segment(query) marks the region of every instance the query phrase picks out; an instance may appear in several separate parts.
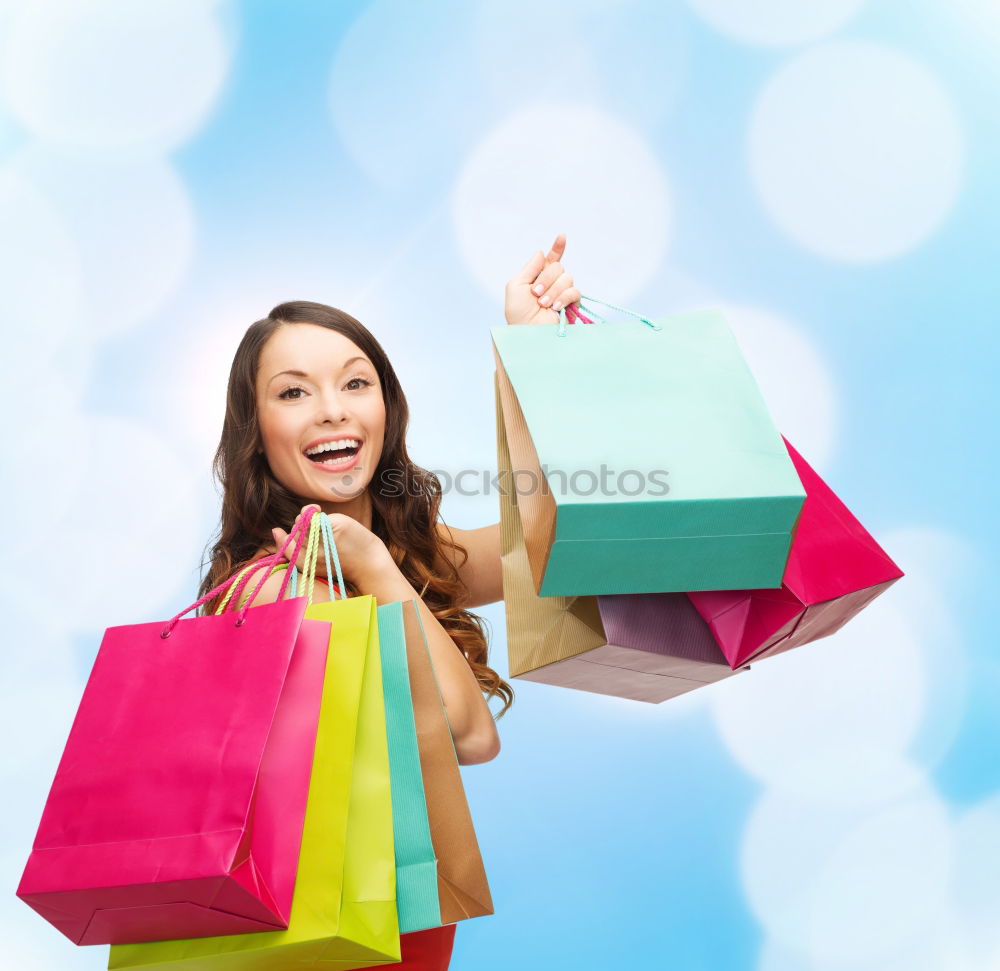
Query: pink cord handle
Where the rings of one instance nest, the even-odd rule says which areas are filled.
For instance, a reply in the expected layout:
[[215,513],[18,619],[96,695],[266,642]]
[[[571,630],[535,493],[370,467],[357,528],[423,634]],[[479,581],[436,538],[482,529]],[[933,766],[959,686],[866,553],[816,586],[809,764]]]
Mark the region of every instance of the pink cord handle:
[[571,318],[569,323],[577,323],[578,321],[588,324],[592,324],[595,322],[586,315],[573,304],[569,304],[565,309],[567,318]]
[[[259,559],[252,568],[242,577],[234,593],[234,597],[237,601],[251,577],[265,564],[272,566],[281,561],[288,546],[294,542],[295,548],[289,563],[296,563],[305,536],[315,510],[309,509],[302,520],[294,526],[279,551]],[[198,608],[220,594],[225,592],[236,581],[238,574],[234,574],[193,604],[170,619],[161,632],[161,638],[168,638],[177,623],[185,614]],[[261,578],[246,604],[240,610],[235,626],[241,626],[245,623],[246,613],[271,573],[269,569]],[[278,598],[282,600],[290,577],[291,571],[286,569]]]
[[225,608],[221,613],[235,612],[234,604],[239,604],[239,600],[247,585],[264,565],[270,569],[280,561],[280,553],[269,554],[254,561],[243,571],[237,584],[233,591]]

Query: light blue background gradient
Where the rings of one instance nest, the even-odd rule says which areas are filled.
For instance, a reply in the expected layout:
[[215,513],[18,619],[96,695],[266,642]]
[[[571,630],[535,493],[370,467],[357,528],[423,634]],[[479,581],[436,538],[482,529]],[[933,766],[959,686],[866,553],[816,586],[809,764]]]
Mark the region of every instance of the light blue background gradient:
[[[105,967],[106,948],[77,949],[13,896],[49,785],[104,627],[168,617],[195,598],[201,555],[219,515],[210,473],[230,360],[244,328],[286,299],[324,301],[354,314],[378,336],[396,366],[411,403],[411,456],[432,470],[495,469],[491,327],[503,322],[503,285],[533,253],[567,232],[566,266],[585,293],[653,315],[724,305],[779,425],[908,574],[837,637],[755,666],[749,673],[657,707],[520,682],[496,761],[463,770],[497,913],[459,926],[453,968],[900,969],[1000,968],[1000,672],[996,644],[996,419],[1000,8],[986,0],[936,4],[884,0],[620,2],[158,2],[0,3],[0,210],[4,322],[2,486],[8,547],[0,596],[4,620],[0,834],[0,963],[17,971]],[[475,527],[497,519],[497,496],[448,494],[443,515],[452,526]],[[504,612],[488,606],[493,663],[506,675]],[[630,380],[626,359],[608,362],[606,389]]]

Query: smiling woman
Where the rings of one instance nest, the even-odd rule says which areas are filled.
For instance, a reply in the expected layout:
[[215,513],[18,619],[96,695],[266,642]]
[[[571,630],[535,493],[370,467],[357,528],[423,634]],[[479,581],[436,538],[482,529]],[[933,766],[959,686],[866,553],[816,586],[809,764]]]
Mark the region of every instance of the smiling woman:
[[[225,421],[213,468],[223,490],[221,524],[201,591],[203,595],[246,563],[271,552],[306,504],[315,504],[329,514],[349,594],[374,594],[380,602],[417,599],[460,762],[484,762],[496,756],[500,744],[485,696],[501,698],[504,712],[512,700],[512,691],[487,664],[488,647],[481,620],[464,607],[469,593],[456,564],[466,551],[438,528],[441,488],[436,476],[414,464],[406,452],[408,405],[392,366],[377,340],[352,316],[323,304],[301,301],[281,304],[248,329],[237,350],[230,373]],[[272,602],[279,594],[280,576],[266,582],[255,603]],[[391,474],[404,476],[410,486],[403,494],[379,486]]]
[[[416,598],[460,763],[490,761],[499,752],[499,739],[487,699],[500,698],[502,716],[513,700],[512,688],[488,665],[488,646],[482,620],[468,609],[501,599],[499,523],[468,531],[450,529],[440,520],[441,484],[437,476],[413,463],[407,452],[408,405],[393,368],[375,337],[350,314],[320,303],[297,301],[281,304],[249,327],[235,354],[229,378],[226,413],[213,468],[223,490],[221,523],[200,592],[203,596],[245,564],[276,550],[306,506],[314,504],[328,514],[349,594],[372,594],[382,603]],[[560,262],[566,239],[560,235],[547,256],[539,251],[507,285],[504,306],[508,323],[557,323],[559,308],[580,298]],[[265,583],[255,604],[277,599],[282,579],[276,575]]]

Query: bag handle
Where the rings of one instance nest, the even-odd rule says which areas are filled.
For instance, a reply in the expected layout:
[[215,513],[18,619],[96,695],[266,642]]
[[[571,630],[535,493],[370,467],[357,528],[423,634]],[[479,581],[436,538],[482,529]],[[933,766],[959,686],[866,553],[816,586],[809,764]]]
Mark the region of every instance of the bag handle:
[[[287,562],[275,563],[272,554],[257,560],[242,569],[237,575],[241,580],[248,572],[253,573],[265,565],[269,567],[268,574],[273,575],[276,571],[284,569],[291,565]],[[216,610],[215,615],[220,615],[225,612],[228,606],[233,599],[238,585],[233,584],[230,588]],[[297,572],[293,568],[288,593],[288,599],[294,599],[297,594],[296,590],[297,584]],[[239,602],[238,596],[235,602]]]
[[[310,507],[290,533],[279,551],[272,555],[270,566],[276,566],[285,561],[285,552],[294,539],[294,548],[287,560],[293,564],[297,561],[306,533],[317,510]],[[239,616],[236,626],[241,626],[245,621],[247,612],[273,571],[268,570],[260,579],[247,601],[238,611]],[[238,604],[243,591],[249,582],[251,576],[246,576],[238,583],[233,594]],[[289,580],[296,576],[286,571],[277,597],[279,601],[284,599]],[[269,559],[265,557],[257,561],[257,565],[250,575]]]
[[[311,523],[315,510],[310,509],[304,518],[295,525],[278,552],[261,558],[241,573],[229,578],[168,621],[161,631],[160,636],[164,639],[170,636],[175,626],[184,615],[196,609],[220,594],[231,590],[238,602],[240,594],[249,581],[252,575],[265,565],[273,566],[284,559],[284,554],[288,547],[294,543],[294,551],[290,561],[294,563],[301,549],[304,531]],[[247,602],[239,611],[235,626],[243,626],[249,608],[270,574],[269,570],[260,579]],[[289,580],[287,570],[277,599],[282,599]]]
[[[309,545],[307,549],[306,571],[303,575],[303,589],[307,590],[308,604],[311,605],[315,584],[315,575],[318,556],[318,539],[322,537],[327,582],[332,600],[336,599],[331,571],[331,562],[336,574],[337,580],[336,588],[341,599],[346,599],[346,587],[329,517],[326,513],[320,512],[310,523]],[[311,548],[313,551],[312,556],[308,555]]]
[[[600,304],[609,308],[635,317],[655,331],[661,331],[662,327],[643,315],[619,306],[602,301],[596,298],[582,295],[576,305],[570,305],[559,312],[558,336],[565,337],[566,333],[565,327],[567,316],[570,318],[569,323],[583,322],[593,324],[595,318],[606,325],[610,325],[609,321],[588,305],[584,306],[583,301]],[[581,307],[586,310],[586,314],[582,313]]]
[[[308,539],[306,543],[306,564],[302,575],[303,592],[308,591],[307,606],[311,605],[314,592],[318,557],[319,538],[323,540],[327,582],[331,592],[331,600],[336,600],[338,595],[342,598],[346,597],[342,571],[328,516],[323,512],[313,515],[310,523]],[[238,575],[242,579],[247,572],[255,572],[263,566],[268,566],[268,576],[278,570],[291,569],[291,581],[289,589],[289,599],[296,597],[298,573],[294,563],[274,562],[273,555],[258,560],[244,568]],[[216,611],[216,615],[223,613],[233,598],[238,604],[237,585],[229,589]],[[339,585],[333,583],[331,565],[335,570]]]
[[306,552],[306,560],[303,572],[303,592],[307,597],[307,604],[311,605],[315,588],[316,570],[318,559],[319,542],[322,538],[327,581],[332,601],[337,599],[330,566],[334,568],[338,581],[336,588],[342,600],[346,598],[346,591],[339,558],[327,514],[320,512],[311,520]]

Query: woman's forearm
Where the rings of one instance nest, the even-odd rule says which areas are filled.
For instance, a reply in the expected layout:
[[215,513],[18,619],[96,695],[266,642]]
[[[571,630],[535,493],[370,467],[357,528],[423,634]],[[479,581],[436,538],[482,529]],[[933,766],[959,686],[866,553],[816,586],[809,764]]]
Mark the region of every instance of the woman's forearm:
[[409,600],[416,600],[437,679],[460,763],[470,764],[488,761],[498,753],[500,744],[495,722],[476,678],[463,654],[390,557],[386,555],[375,563],[366,575],[356,578],[360,593],[372,595],[381,603]]

